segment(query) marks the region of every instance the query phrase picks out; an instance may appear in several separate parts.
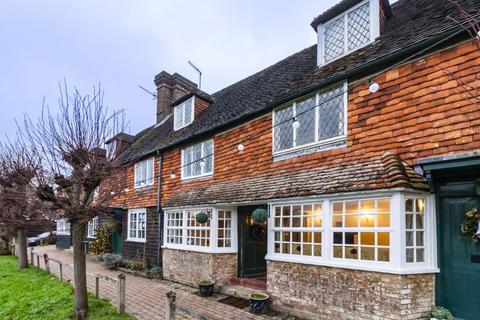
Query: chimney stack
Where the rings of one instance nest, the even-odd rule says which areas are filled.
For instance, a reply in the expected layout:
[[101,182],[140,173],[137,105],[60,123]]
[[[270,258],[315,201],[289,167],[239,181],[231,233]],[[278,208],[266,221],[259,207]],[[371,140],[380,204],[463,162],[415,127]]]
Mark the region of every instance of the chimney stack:
[[167,72],[163,71],[155,77],[154,83],[155,83],[157,90],[157,103],[156,122],[157,124],[163,121],[173,111],[171,106],[172,102],[193,91],[197,90],[197,85],[184,77],[176,73],[171,75]]

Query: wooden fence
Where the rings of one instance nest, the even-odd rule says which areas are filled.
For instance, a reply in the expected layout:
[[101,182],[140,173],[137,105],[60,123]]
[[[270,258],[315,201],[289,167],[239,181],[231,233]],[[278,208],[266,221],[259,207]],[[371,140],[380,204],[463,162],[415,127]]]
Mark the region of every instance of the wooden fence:
[[[92,275],[95,279],[95,295],[98,299],[100,295],[100,280],[111,282],[117,285],[117,310],[119,314],[125,314],[126,296],[126,278],[124,274],[119,274],[117,278],[114,278],[107,276],[99,274],[87,272],[87,275]],[[44,264],[44,270],[50,273],[56,275],[51,271],[50,264],[52,262],[58,264],[58,277],[61,282],[65,281],[64,280],[64,269],[65,267],[73,269],[72,265],[49,257],[46,253],[43,256],[35,252],[33,248],[31,248],[30,253],[30,261],[31,265],[35,267],[35,262],[37,267],[41,270],[41,260]]]

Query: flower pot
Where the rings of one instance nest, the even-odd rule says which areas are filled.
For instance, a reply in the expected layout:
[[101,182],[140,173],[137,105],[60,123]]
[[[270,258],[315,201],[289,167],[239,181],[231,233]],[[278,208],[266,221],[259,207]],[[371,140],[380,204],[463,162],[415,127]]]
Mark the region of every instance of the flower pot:
[[199,282],[198,281],[199,292],[201,296],[206,297],[212,296],[214,291],[214,286],[215,282],[213,281],[207,280],[203,280]]
[[255,314],[262,314],[268,309],[269,301],[269,296],[265,294],[261,293],[253,293],[249,295],[250,303],[250,311]]

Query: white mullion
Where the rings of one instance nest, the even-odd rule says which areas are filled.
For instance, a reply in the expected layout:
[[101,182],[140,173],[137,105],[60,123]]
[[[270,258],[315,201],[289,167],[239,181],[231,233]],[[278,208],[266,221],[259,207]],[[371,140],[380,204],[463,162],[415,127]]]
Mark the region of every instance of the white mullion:
[[183,223],[182,227],[183,227],[182,241],[182,245],[185,246],[187,246],[187,234],[188,230],[187,223],[187,210],[181,210],[182,214],[182,219]]
[[[297,145],[297,132],[298,126],[297,128],[293,127],[293,121],[292,123],[292,127],[293,143],[293,147],[296,147]],[[299,122],[299,121],[296,117],[297,112],[296,111],[296,107],[297,103],[295,101],[292,106],[292,110],[294,122],[296,121]]]
[[210,244],[210,248],[213,250],[218,249],[218,209],[214,208],[212,208],[210,212],[211,212],[211,216],[210,231],[209,236]]
[[394,268],[403,268],[405,261],[405,232],[403,232],[405,224],[405,199],[403,195],[399,194],[395,194],[391,197],[390,204],[390,228],[393,229],[390,233],[390,262]]
[[348,12],[345,12],[344,17],[344,24],[345,28],[344,29],[344,43],[345,49],[343,55],[345,55],[349,53],[348,44]]
[[323,219],[322,227],[324,231],[322,234],[322,257],[330,261],[333,257],[333,232],[332,223],[333,219],[332,217],[333,211],[331,207],[334,204],[329,200],[325,200],[322,204],[322,210],[323,214],[322,221]]

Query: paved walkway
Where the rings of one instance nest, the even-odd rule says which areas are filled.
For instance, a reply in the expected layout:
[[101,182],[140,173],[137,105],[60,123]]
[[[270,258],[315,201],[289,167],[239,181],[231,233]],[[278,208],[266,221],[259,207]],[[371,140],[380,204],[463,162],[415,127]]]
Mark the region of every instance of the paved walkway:
[[[179,305],[192,308],[204,316],[204,319],[239,319],[243,320],[252,319],[266,319],[262,317],[255,316],[243,310],[224,304],[218,302],[212,299],[203,298],[188,291],[187,287],[163,280],[153,280],[128,274],[126,276],[126,312],[131,315],[140,320],[165,319],[165,301],[166,293],[170,291],[176,292],[177,302]],[[73,257],[71,252],[58,250],[53,246],[44,246],[40,247],[35,247],[34,252],[42,255],[46,252],[49,257],[63,262],[73,266]],[[108,300],[115,305],[117,297],[117,284],[113,282],[102,279],[100,281],[100,297]],[[99,263],[95,261],[90,257],[87,257],[87,272],[104,275],[109,277],[116,278],[121,272],[113,270],[107,270]],[[72,281],[73,277],[73,269],[69,266],[63,266],[63,276],[66,281]],[[87,277],[88,291],[95,292],[95,277],[90,274]],[[50,268],[52,273],[59,275],[59,270],[58,263],[50,262]],[[181,313],[177,313],[177,319],[197,319],[197,318]],[[43,259],[40,259],[41,263],[41,269],[45,269]]]

